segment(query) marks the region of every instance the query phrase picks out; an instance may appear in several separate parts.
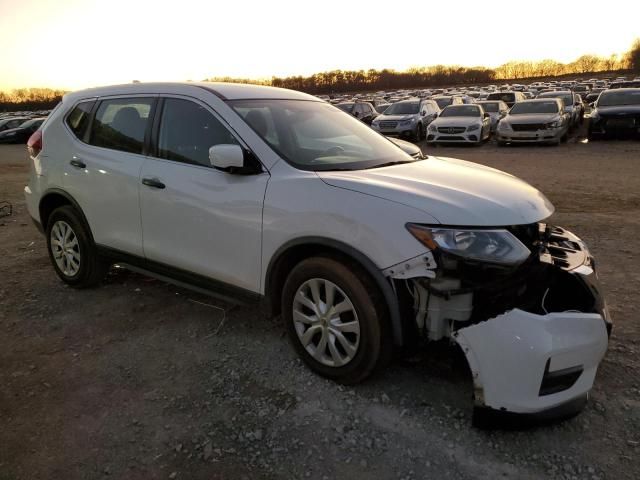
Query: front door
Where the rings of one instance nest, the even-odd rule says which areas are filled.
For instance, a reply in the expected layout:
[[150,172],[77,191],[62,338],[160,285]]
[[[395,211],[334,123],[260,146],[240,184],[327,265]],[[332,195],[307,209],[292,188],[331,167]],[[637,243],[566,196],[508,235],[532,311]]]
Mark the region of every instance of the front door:
[[269,175],[265,173],[254,175],[234,175],[212,168],[209,162],[209,147],[219,144],[240,144],[236,137],[209,107],[191,99],[169,97],[164,99],[159,107],[159,123],[154,141],[155,153],[147,158],[142,168],[140,194],[144,254],[148,260],[197,274],[254,292],[259,292],[261,262],[262,208]]

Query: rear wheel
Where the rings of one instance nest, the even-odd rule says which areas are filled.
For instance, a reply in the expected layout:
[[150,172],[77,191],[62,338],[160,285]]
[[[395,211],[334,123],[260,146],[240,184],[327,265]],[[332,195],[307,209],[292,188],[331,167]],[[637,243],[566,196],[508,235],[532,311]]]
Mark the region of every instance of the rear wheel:
[[315,257],[303,261],[292,270],[285,283],[282,295],[282,311],[289,337],[294,347],[305,363],[316,373],[344,384],[355,384],[367,378],[376,368],[385,364],[390,359],[391,345],[386,310],[376,287],[365,272],[355,264],[326,257]]
[[53,211],[47,222],[47,246],[50,259],[58,276],[66,283],[77,288],[83,288],[92,286],[100,282],[108,270],[110,263],[99,257],[88,229],[75,209],[70,206],[62,206]]

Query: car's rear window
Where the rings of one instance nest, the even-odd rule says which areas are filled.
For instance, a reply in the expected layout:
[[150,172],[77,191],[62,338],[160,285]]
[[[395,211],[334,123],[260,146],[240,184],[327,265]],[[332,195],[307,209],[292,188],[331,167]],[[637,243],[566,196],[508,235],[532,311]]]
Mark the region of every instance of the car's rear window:
[[482,106],[485,112],[489,112],[494,113],[499,111],[499,103],[497,102],[492,102],[490,103],[481,103]]
[[487,98],[491,100],[502,100],[502,101],[510,103],[515,101],[515,94],[513,93],[491,93]]

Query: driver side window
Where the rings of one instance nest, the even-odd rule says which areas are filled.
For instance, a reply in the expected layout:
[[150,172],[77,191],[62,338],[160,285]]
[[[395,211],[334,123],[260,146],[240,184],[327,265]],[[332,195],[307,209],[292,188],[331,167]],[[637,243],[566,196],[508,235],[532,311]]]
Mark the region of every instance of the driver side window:
[[209,160],[209,148],[215,145],[224,144],[240,145],[231,132],[210,112],[202,106],[191,101],[166,97],[162,110],[158,141],[158,157],[190,164],[211,167]]

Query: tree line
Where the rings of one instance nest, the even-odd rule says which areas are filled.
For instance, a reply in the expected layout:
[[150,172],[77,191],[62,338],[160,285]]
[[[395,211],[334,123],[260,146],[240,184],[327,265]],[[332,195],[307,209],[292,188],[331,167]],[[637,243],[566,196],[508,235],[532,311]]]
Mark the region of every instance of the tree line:
[[5,111],[23,111],[46,110],[51,109],[60,102],[65,91],[43,88],[22,88],[13,90],[6,92],[0,91],[0,112]]
[[[605,57],[588,54],[582,56],[570,63],[563,63],[550,59],[538,61],[510,61],[494,69],[482,67],[468,67],[449,65],[414,67],[404,71],[396,71],[392,69],[374,70],[337,70],[305,76],[275,77],[260,80],[228,77],[214,77],[206,80],[239,83],[248,83],[293,89],[314,94],[322,94],[358,91],[384,90],[423,87],[438,87],[467,84],[485,84],[494,82],[517,81],[535,78],[547,78],[565,75],[582,75],[600,72],[617,72],[622,71],[640,74],[640,39],[637,39],[626,54]],[[17,89],[7,92],[0,91],[0,111],[45,110],[53,108],[62,98],[64,91],[42,88],[31,88],[27,89]]]

